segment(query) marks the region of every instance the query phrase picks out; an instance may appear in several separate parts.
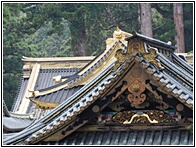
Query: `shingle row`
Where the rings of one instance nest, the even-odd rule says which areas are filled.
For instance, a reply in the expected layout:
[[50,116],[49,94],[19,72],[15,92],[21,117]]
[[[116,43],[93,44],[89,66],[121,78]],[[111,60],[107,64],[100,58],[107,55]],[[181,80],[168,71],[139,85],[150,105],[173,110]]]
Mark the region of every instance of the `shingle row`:
[[55,142],[42,142],[36,144],[40,145],[73,145],[118,145],[147,145],[193,145],[193,136],[189,131],[185,130],[173,130],[168,129],[164,130],[144,130],[116,131],[85,131],[81,132],[77,131],[65,138],[59,141]]
[[162,87],[166,88],[167,91],[172,94],[176,97],[179,98],[180,101],[183,102],[185,101],[187,104],[193,104],[193,99],[192,92],[184,87],[184,86],[175,80],[175,79],[165,72],[165,70],[159,71],[156,70],[155,67],[150,64],[145,60],[140,57],[142,61],[142,66],[147,69],[148,73],[150,73],[154,78],[155,79],[160,83]]

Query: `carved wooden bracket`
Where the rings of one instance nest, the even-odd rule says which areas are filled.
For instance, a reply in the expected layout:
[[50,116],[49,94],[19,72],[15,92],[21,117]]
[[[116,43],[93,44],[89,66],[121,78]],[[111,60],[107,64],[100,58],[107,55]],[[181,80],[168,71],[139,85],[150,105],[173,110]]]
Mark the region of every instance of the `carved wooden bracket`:
[[146,94],[143,94],[144,90],[145,92],[145,87],[140,81],[136,79],[136,81],[135,79],[128,88],[128,91],[131,93],[128,95],[128,99],[132,104],[137,105],[141,104],[145,101],[146,97]]

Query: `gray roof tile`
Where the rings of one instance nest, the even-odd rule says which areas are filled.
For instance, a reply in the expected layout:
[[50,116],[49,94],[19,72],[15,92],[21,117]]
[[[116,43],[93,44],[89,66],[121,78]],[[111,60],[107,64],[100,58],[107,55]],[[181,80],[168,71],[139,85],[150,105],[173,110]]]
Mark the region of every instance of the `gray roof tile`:
[[176,130],[172,130],[168,129],[169,130],[137,130],[131,131],[133,130],[127,131],[87,131],[81,132],[83,131],[77,132],[77,131],[73,133],[67,137],[57,142],[40,142],[36,144],[38,145],[52,145],[56,144],[61,145],[192,145],[193,143],[193,137],[191,133],[189,131],[185,130],[179,130],[181,129]]

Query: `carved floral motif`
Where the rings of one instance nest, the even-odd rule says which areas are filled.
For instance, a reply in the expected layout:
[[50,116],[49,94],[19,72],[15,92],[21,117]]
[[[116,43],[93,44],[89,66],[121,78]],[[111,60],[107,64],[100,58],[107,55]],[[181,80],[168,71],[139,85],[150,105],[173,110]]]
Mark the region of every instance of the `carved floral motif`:
[[128,91],[131,93],[127,96],[128,98],[128,99],[132,104],[137,105],[141,104],[145,101],[146,97],[146,94],[143,94],[144,90],[145,92],[145,86],[141,84],[141,83],[140,81],[136,79],[137,80],[134,80],[132,84],[128,87]]

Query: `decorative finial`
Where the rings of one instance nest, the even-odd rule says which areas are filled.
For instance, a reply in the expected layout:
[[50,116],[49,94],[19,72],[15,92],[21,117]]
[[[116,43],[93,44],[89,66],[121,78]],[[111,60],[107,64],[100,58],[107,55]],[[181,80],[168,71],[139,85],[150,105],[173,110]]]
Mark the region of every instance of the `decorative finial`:
[[131,34],[134,36],[135,34],[136,36],[136,31],[133,29]]
[[115,32],[114,30],[114,35],[113,33],[114,38],[121,39],[122,37],[122,32],[120,28],[118,27],[117,26]]

